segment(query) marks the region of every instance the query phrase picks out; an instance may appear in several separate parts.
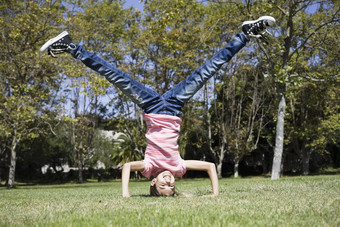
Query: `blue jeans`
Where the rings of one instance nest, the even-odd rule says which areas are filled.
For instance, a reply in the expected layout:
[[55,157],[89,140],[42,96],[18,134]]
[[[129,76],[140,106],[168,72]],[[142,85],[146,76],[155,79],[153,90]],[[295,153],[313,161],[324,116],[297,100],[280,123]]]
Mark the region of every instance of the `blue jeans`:
[[227,62],[241,49],[245,46],[248,40],[243,33],[239,33],[234,38],[227,46],[223,48],[210,59],[192,73],[191,75],[181,82],[175,87],[162,95],[148,88],[136,81],[128,75],[102,59],[96,55],[85,50],[80,45],[76,45],[76,48],[70,52],[73,57],[82,61],[87,66],[103,76],[110,82],[115,85],[127,96],[135,103],[146,113],[162,114],[178,116],[182,113],[182,108],[197,91],[220,69],[223,64]]

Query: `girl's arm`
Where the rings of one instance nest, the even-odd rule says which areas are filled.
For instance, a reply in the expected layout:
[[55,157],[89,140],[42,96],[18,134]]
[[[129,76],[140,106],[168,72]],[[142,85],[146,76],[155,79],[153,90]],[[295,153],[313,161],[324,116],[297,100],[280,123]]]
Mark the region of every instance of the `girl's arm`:
[[129,190],[129,186],[130,172],[133,171],[143,171],[145,167],[144,161],[136,161],[132,162],[129,162],[124,164],[122,170],[122,196],[125,197],[130,197]]
[[219,192],[218,191],[218,181],[215,164],[209,162],[192,160],[186,160],[185,162],[187,171],[188,170],[205,171],[208,173],[208,174],[210,178],[212,187],[212,196],[217,196]]

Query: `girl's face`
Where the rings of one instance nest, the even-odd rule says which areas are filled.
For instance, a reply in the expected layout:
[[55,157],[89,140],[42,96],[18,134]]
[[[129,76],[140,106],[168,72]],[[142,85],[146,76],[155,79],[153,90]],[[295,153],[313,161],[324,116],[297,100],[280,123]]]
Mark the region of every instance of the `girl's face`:
[[170,196],[174,194],[175,190],[175,179],[173,175],[170,171],[164,171],[160,173],[151,181],[151,186],[156,185],[158,192],[164,196]]

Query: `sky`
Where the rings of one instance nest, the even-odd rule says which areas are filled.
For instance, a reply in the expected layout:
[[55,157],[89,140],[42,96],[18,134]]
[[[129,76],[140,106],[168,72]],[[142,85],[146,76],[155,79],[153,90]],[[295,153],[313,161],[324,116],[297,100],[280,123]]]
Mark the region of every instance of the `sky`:
[[131,6],[139,10],[139,11],[143,11],[143,3],[140,2],[140,0],[126,0],[125,6],[128,8]]

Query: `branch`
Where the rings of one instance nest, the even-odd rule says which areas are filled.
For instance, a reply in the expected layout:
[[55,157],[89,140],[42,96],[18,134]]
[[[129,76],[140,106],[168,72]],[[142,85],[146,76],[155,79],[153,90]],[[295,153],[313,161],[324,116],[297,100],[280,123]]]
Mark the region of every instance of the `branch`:
[[286,16],[288,16],[288,13],[274,2],[273,0],[269,1],[274,5],[276,5],[277,8]]
[[[50,123],[48,122],[44,122],[49,126],[50,130],[54,136],[58,136],[57,135],[54,131]],[[58,124],[56,125],[59,125],[59,121]]]
[[265,56],[269,63],[269,72],[273,77],[274,73],[273,71],[272,68],[273,70],[273,65],[274,65],[272,61],[272,59],[269,55],[266,49],[262,44],[262,42],[257,39],[258,40],[256,40],[260,48],[263,52]]
[[334,75],[330,77],[327,79],[319,79],[308,76],[304,76],[295,74],[293,74],[289,76],[289,78],[296,77],[302,77],[302,78],[310,80],[316,82],[323,82],[330,81],[334,79],[340,75],[340,74]]
[[324,48],[317,46],[318,47],[312,46],[311,46],[307,44],[307,45],[304,46],[311,49],[313,48],[326,52],[330,52],[332,54],[336,55],[340,55],[340,53],[332,51],[333,50],[328,50]]
[[301,49],[313,35],[317,33],[317,31],[323,27],[324,26],[331,23],[335,22],[339,22],[340,20],[340,19],[332,19],[318,26],[313,32],[309,34],[305,40],[304,40],[302,44],[297,47],[289,56],[289,60],[299,49]]

